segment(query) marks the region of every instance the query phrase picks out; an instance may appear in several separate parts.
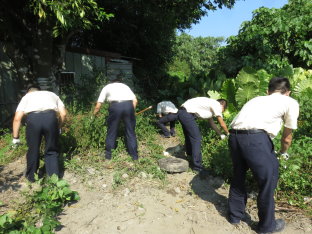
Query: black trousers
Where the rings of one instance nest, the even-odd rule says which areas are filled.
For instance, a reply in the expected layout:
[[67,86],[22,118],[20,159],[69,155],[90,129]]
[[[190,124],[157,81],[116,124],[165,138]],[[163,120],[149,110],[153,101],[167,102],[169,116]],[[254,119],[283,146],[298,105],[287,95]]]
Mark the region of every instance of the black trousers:
[[259,219],[258,230],[260,232],[270,232],[274,230],[276,225],[275,220],[275,216],[274,191],[277,185],[278,179],[278,170],[279,164],[274,151],[274,147],[272,141],[266,133],[248,134],[232,134],[231,132],[229,139],[229,144],[233,165],[233,177],[229,194],[229,214],[230,222],[235,223],[239,222],[243,217],[245,213],[245,208],[247,200],[247,195],[245,187],[245,179],[247,170],[250,168],[257,182],[259,188],[259,192],[257,200],[258,212]]
[[50,176],[53,174],[59,175],[59,164],[58,160],[59,152],[58,142],[59,132],[57,116],[55,111],[51,110],[37,113],[29,113],[26,118],[26,139],[28,148],[27,157],[27,163],[26,176],[29,181],[34,182],[34,174],[38,171],[40,155],[40,147],[43,135],[45,139],[45,153],[44,157],[45,163],[45,168],[48,175]]
[[[169,114],[165,115],[162,117],[157,121],[157,125],[162,131],[165,136],[175,135],[175,123],[178,117],[179,116],[175,113],[167,113]],[[170,132],[165,125],[165,124],[169,122],[170,122]]]
[[197,170],[201,170],[202,168],[202,164],[201,143],[202,137],[200,131],[200,130],[196,122],[196,117],[192,114],[181,108],[178,112],[178,118],[182,126],[184,135],[185,137],[185,143],[186,151],[187,155],[192,156],[192,159],[194,167],[193,169]]
[[112,103],[109,108],[109,115],[107,119],[107,134],[105,144],[106,144],[105,149],[105,157],[110,160],[112,156],[112,149],[116,149],[116,141],[118,132],[118,128],[120,121],[123,121],[125,125],[126,144],[128,152],[134,160],[138,160],[137,144],[137,140],[136,136],[135,131],[136,122],[134,109],[132,101],[126,101],[118,103]]

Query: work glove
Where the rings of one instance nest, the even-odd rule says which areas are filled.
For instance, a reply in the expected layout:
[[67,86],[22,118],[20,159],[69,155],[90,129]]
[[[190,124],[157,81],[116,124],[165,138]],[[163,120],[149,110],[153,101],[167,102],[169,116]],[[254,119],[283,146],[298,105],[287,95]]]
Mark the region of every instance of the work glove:
[[227,136],[223,134],[220,135],[221,140],[227,139],[226,138]]
[[286,160],[288,160],[290,156],[289,155],[287,152],[283,153],[280,152],[279,155]]
[[13,138],[12,143],[12,144],[16,146],[21,143],[19,138],[15,139],[17,138]]

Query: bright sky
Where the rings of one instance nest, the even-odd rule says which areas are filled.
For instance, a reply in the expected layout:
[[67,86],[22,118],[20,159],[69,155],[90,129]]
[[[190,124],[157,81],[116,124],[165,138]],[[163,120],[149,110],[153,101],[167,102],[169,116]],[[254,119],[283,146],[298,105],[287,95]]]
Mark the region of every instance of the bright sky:
[[185,32],[195,37],[201,36],[204,37],[211,36],[215,37],[222,36],[226,38],[232,35],[237,35],[239,29],[242,22],[245,21],[251,20],[252,16],[252,11],[258,8],[263,6],[269,8],[280,8],[285,5],[289,1],[285,0],[236,0],[235,6],[231,9],[224,8],[213,11],[209,11],[207,16],[203,17],[199,23],[193,26],[191,30],[186,30]]

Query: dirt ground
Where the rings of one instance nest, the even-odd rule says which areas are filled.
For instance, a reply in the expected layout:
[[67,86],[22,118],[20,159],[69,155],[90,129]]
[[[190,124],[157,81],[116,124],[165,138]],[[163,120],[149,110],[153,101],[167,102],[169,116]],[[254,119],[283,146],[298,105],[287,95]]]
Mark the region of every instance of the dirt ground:
[[[81,198],[79,202],[65,208],[64,212],[59,216],[59,220],[63,225],[56,230],[56,233],[63,234],[73,233],[78,234],[101,234],[105,233],[110,234],[120,233],[129,234],[177,234],[254,233],[257,222],[257,208],[253,199],[248,199],[247,218],[238,225],[232,225],[226,220],[228,187],[221,178],[212,177],[202,180],[191,171],[177,174],[168,174],[167,182],[164,184],[151,179],[148,174],[142,173],[116,189],[112,188],[113,176],[113,171],[108,169],[100,172],[88,167],[84,176],[79,176],[66,171],[64,177],[70,184],[72,189],[78,191]],[[23,171],[25,164],[25,159],[20,159],[4,167],[0,167],[0,200],[5,204],[10,204],[19,199],[19,192],[23,186]],[[312,220],[296,209],[287,209],[277,208],[276,217],[285,219],[287,223],[286,229],[282,233],[288,234],[305,233],[312,233]],[[181,148],[174,138],[159,140],[168,152]],[[7,209],[6,205],[0,208],[0,213]]]

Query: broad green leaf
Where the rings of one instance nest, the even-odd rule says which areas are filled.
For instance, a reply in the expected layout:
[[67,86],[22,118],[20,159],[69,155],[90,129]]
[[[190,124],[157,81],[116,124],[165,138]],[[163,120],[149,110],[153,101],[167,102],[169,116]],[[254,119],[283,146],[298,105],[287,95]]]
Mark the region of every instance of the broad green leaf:
[[207,93],[209,97],[216,100],[221,98],[221,96],[219,92],[213,90],[209,90]]
[[239,106],[243,106],[246,102],[253,98],[257,96],[259,91],[257,87],[254,85],[248,85],[250,86],[246,86],[238,88],[237,92],[235,96],[236,102],[237,102]]

